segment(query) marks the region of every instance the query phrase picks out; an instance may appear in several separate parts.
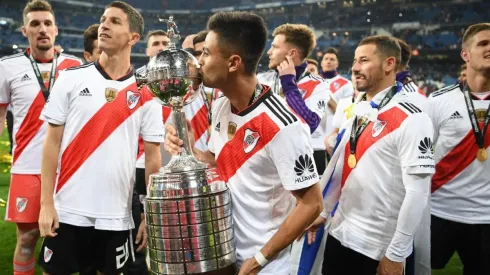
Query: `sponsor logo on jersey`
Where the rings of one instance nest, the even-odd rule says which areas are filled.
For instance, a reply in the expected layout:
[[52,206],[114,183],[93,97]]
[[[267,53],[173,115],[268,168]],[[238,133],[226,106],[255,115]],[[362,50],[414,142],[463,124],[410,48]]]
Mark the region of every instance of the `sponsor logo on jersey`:
[[295,165],[294,170],[295,171],[297,176],[299,176],[295,179],[295,183],[302,183],[308,180],[314,179],[318,177],[314,167],[312,157],[307,154],[303,155],[302,155],[295,161]]
[[28,199],[27,198],[17,197],[16,200],[16,208],[18,212],[23,212],[26,208],[28,201]]
[[318,110],[323,111],[325,110],[326,104],[324,100],[322,100],[318,102],[317,105]]
[[260,138],[260,136],[258,132],[253,131],[249,129],[246,129],[245,132],[243,143],[243,148],[245,153],[250,153],[256,146]]
[[461,119],[464,117],[458,112],[460,111],[457,111],[453,113],[450,117],[450,119]]
[[433,159],[434,150],[432,141],[430,137],[427,137],[420,141],[418,148],[422,155],[422,156],[417,157],[420,159]]
[[380,135],[386,126],[387,124],[387,122],[385,121],[378,120],[374,122],[372,129],[372,137],[376,137]]
[[129,90],[127,92],[127,104],[129,109],[134,109],[137,105],[141,97],[141,94],[138,92],[133,92]]
[[22,83],[23,81],[27,81],[31,80],[31,79],[26,73],[21,79]]
[[92,95],[88,89],[89,88],[87,88],[83,89],[83,90],[79,92],[79,96],[86,96],[91,97]]
[[220,122],[218,122],[215,127],[215,131],[219,132],[220,130]]
[[117,97],[118,91],[117,89],[108,87],[108,88],[105,89],[105,95],[107,102],[112,102]]

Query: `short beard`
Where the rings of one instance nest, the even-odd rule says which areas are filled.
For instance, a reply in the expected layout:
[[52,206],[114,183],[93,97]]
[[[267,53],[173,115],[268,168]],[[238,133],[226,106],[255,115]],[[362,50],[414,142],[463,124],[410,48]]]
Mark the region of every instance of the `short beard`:
[[52,45],[37,45],[36,48],[41,51],[48,51],[54,46]]

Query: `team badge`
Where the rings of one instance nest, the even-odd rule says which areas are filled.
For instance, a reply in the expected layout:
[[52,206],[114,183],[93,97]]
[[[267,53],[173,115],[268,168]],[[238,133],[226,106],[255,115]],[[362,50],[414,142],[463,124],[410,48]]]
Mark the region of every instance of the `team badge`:
[[16,200],[16,208],[18,212],[23,212],[26,208],[28,201],[28,199],[26,198],[17,197]]
[[50,78],[51,72],[49,71],[42,71],[41,74],[41,78],[42,78],[44,82],[48,82]]
[[233,138],[235,135],[237,128],[237,124],[233,122],[230,121],[228,125],[228,136],[229,140],[233,139]]
[[138,92],[133,92],[129,90],[127,92],[127,105],[130,110],[134,109],[137,105],[141,97],[141,94]]
[[45,263],[49,262],[53,254],[53,251],[46,247],[44,247],[44,261]]
[[484,123],[487,110],[485,109],[476,109],[475,112],[478,122],[480,122]]
[[118,90],[114,88],[110,88],[110,87],[105,89],[105,95],[107,102],[111,102],[114,101],[117,96],[118,92]]
[[245,135],[243,141],[243,148],[245,153],[250,153],[256,146],[260,138],[260,136],[258,132],[253,131],[249,129],[246,129],[245,131]]
[[384,129],[387,124],[387,122],[385,121],[376,120],[378,121],[374,122],[372,129],[372,137],[376,137],[379,136]]

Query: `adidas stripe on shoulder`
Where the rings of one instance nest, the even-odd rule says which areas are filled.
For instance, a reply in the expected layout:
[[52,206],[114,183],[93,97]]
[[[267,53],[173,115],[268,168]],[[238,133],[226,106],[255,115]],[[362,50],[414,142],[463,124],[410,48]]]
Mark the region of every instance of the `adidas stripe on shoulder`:
[[434,92],[429,96],[434,97],[435,97],[439,96],[443,94],[445,94],[458,88],[459,88],[459,83],[457,83],[443,88]]
[[295,122],[299,119],[298,118],[282,104],[280,102],[274,95],[267,97],[264,102],[264,103],[279,120],[286,126]]
[[71,67],[64,70],[66,71],[71,71],[75,70],[89,67],[95,64],[93,63],[95,62],[90,62],[92,63],[83,64],[79,66]]
[[413,114],[416,113],[420,113],[422,112],[420,108],[419,108],[415,105],[411,103],[407,102],[399,102],[398,104],[408,111],[409,112]]
[[16,54],[15,54],[3,57],[4,58],[0,58],[0,62],[3,61],[11,59],[20,57],[25,56],[24,53],[18,53]]

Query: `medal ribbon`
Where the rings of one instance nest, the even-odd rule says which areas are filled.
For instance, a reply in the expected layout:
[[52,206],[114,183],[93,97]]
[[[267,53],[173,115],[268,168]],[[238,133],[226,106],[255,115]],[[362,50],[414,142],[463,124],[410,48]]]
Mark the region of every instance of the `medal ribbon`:
[[52,66],[49,79],[49,83],[48,87],[46,87],[40,71],[36,61],[32,55],[33,54],[29,54],[29,58],[37,79],[42,91],[45,100],[47,101],[48,98],[55,79],[57,68],[58,55],[59,54],[55,53],[52,63]]
[[469,88],[467,84],[464,87],[463,92],[465,99],[465,101],[472,126],[473,132],[479,149],[484,149],[484,139],[487,128],[490,122],[490,105],[486,112],[484,123],[483,130],[480,129],[477,118],[476,113]]
[[[369,120],[366,119],[360,126],[358,130],[358,119],[357,115],[354,119],[350,136],[350,149],[351,155],[355,155],[356,151],[356,145],[359,137],[365,129],[369,124]],[[401,90],[400,84],[399,86],[397,82],[397,85],[392,87],[391,89],[385,96],[379,105],[378,105],[371,101],[370,103],[372,107],[377,109],[380,110],[387,105],[397,92]]]

